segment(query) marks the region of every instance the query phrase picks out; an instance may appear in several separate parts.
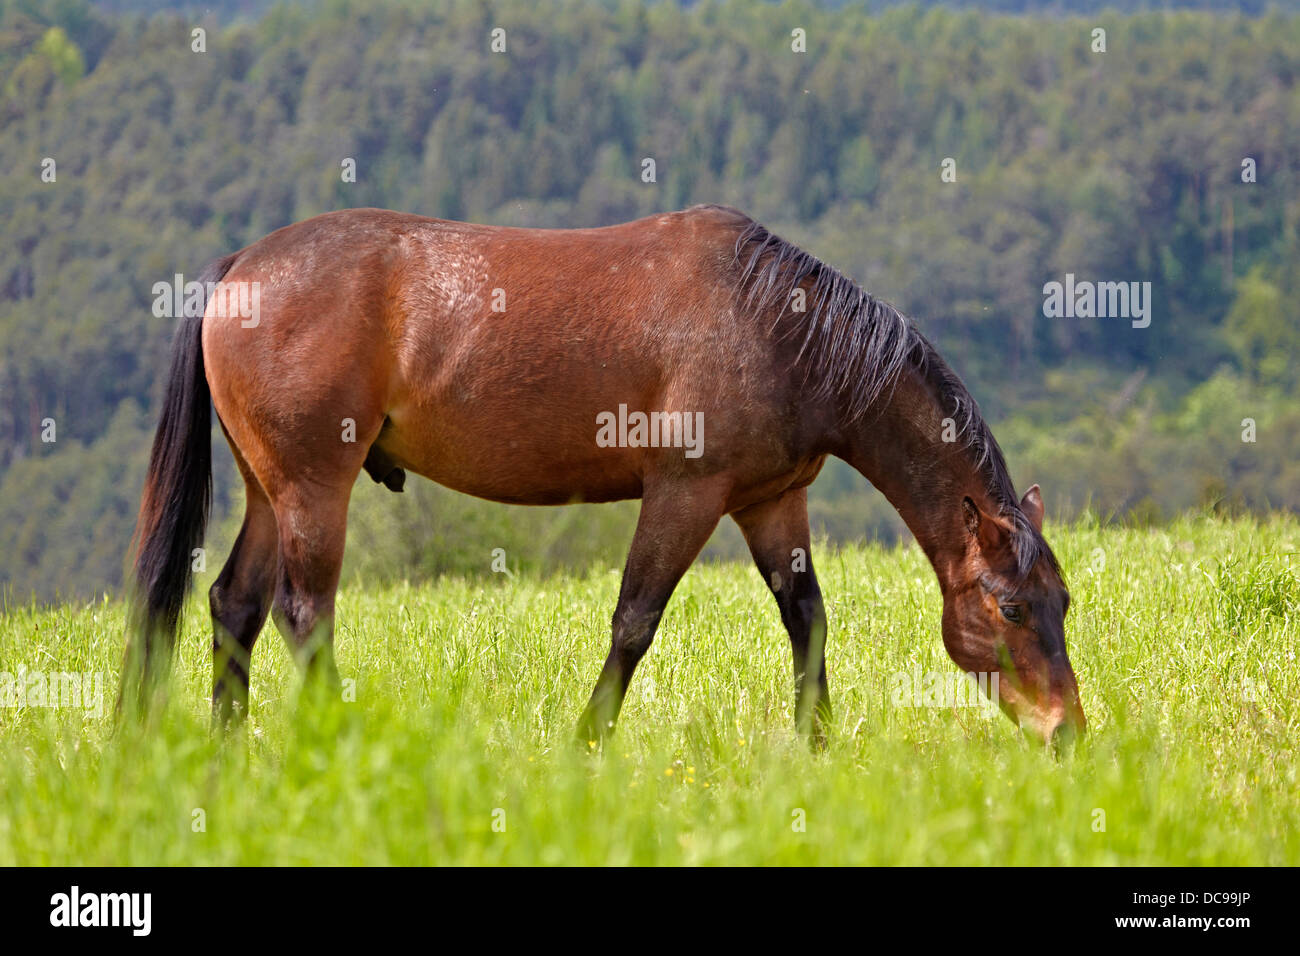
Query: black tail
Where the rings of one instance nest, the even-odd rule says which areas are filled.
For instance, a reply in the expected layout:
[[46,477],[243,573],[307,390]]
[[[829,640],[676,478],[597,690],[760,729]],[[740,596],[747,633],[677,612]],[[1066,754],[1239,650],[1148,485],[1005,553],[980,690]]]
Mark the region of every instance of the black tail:
[[[170,666],[178,622],[192,578],[193,550],[202,543],[212,494],[210,392],[205,373],[202,349],[202,317],[180,317],[172,346],[171,359],[159,424],[154,437],[134,540],[134,564],[128,584],[128,642],[118,705],[130,699],[146,710],[151,697]],[[204,289],[223,278],[235,259],[233,255],[210,264],[198,278]]]

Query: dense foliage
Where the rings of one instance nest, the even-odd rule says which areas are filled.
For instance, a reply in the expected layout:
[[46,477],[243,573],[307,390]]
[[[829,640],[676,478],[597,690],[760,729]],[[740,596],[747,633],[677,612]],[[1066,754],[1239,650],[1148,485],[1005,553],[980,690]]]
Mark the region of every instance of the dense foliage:
[[[739,3],[659,4],[337,2],[222,20],[101,11],[80,0],[0,3],[0,419],[0,585],[17,598],[91,592],[119,584],[171,328],[151,313],[152,287],[285,224],[332,208],[375,205],[446,217],[535,226],[599,225],[703,201],[739,206],[912,314],[981,399],[1020,482],[1039,480],[1054,513],[1091,507],[1153,519],[1201,503],[1300,508],[1300,465],[1296,459],[1300,278],[1295,268],[1300,201],[1300,17],[1190,12],[1024,18],[963,10]],[[482,504],[425,485],[395,497],[364,480],[354,500],[352,570],[404,574],[487,569],[492,548],[505,547],[512,566],[619,560],[634,506],[540,512]],[[1151,282],[1152,320],[1044,317],[1044,284],[1069,274],[1088,280]],[[817,520],[835,538],[899,529],[892,512],[846,468],[831,468],[814,488]],[[219,519],[228,538],[232,467],[220,452]],[[489,32],[506,29],[507,52],[491,53]],[[641,181],[643,158],[656,159],[657,183]],[[206,29],[206,53],[192,51],[194,27]],[[793,29],[806,30],[806,53],[792,51]],[[356,183],[339,175],[344,159],[356,159]],[[1106,52],[1093,52],[1095,27],[1106,29]],[[956,182],[940,179],[946,158],[955,160]],[[1256,182],[1242,182],[1245,159],[1254,160]]]

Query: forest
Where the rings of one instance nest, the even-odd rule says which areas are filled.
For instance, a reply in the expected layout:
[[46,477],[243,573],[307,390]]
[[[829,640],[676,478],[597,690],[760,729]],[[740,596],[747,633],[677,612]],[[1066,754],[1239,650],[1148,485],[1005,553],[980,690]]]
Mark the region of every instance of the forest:
[[[1300,16],[1268,3],[1049,3],[1050,15],[1025,14],[1034,4],[603,3],[535,0],[203,4],[209,13],[127,2],[0,0],[0,592],[7,603],[93,597],[120,590],[173,324],[152,313],[153,287],[294,221],[342,207],[380,206],[445,218],[537,227],[597,226],[708,201],[740,208],[909,314],[967,382],[1001,442],[1018,486],[1040,482],[1052,518],[1090,511],[1105,520],[1158,524],[1184,512],[1299,509],[1300,348]],[[416,480],[397,496],[361,477],[353,498],[347,575],[418,579],[442,573],[488,574],[497,548],[513,570],[622,565],[636,504],[534,510],[478,502]],[[900,536],[904,529],[885,501],[848,467],[832,462],[811,491],[817,532],[834,541]],[[1143,287],[1145,321],[1045,308],[1047,286],[1067,280]],[[213,546],[230,541],[239,510],[233,464],[217,431]],[[740,536],[728,526],[710,544],[711,555],[739,554]]]

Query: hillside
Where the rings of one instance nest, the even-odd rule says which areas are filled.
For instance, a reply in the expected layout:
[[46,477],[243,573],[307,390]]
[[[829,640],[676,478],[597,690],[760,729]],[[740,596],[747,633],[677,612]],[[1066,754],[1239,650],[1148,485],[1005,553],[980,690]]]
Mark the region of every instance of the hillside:
[[[220,7],[238,20],[124,13],[73,0],[47,5],[2,0],[0,13],[0,385],[0,590],[16,601],[94,595],[119,586],[171,330],[151,312],[152,288],[287,223],[333,208],[374,205],[451,218],[532,226],[600,225],[703,201],[737,205],[914,316],[982,402],[1019,483],[1040,482],[1053,515],[1092,510],[1152,523],[1191,507],[1300,509],[1297,225],[1300,215],[1300,15],[1176,11],[1016,17],[965,9],[720,3],[598,6],[526,1],[430,5],[396,2]],[[349,573],[385,577],[487,572],[493,547],[504,547],[516,569],[621,563],[635,506],[527,512],[462,499],[422,483],[395,497],[363,480],[354,501]],[[896,517],[855,473],[833,466],[813,488],[814,522],[835,541],[901,532]],[[1149,326],[1121,318],[1049,317],[1043,288],[1066,279],[1149,283]],[[216,542],[230,536],[231,461],[219,450]],[[712,544],[713,555],[737,550],[730,528]],[[506,29],[507,52],[490,51],[490,30]],[[641,180],[646,157],[655,159],[655,182]],[[1106,29],[1106,52],[1093,52],[1097,27]],[[204,53],[193,51],[195,27],[205,29]]]

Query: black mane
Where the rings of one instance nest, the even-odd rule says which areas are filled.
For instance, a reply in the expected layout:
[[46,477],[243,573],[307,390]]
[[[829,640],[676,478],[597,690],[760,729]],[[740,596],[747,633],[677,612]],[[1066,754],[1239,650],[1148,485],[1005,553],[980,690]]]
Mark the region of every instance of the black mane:
[[[1021,578],[1044,556],[1059,573],[1056,557],[1021,509],[1002,452],[970,392],[921,332],[898,310],[866,293],[852,280],[809,253],[768,231],[762,224],[746,217],[736,242],[733,262],[740,267],[739,286],[743,306],[754,315],[773,314],[772,332],[800,340],[795,362],[804,368],[810,396],[817,401],[838,401],[849,423],[858,420],[890,395],[905,369],[912,368],[928,383],[939,405],[946,410],[1001,516],[1012,525],[1012,544]],[[804,311],[796,311],[790,306],[797,288],[805,288]]]

